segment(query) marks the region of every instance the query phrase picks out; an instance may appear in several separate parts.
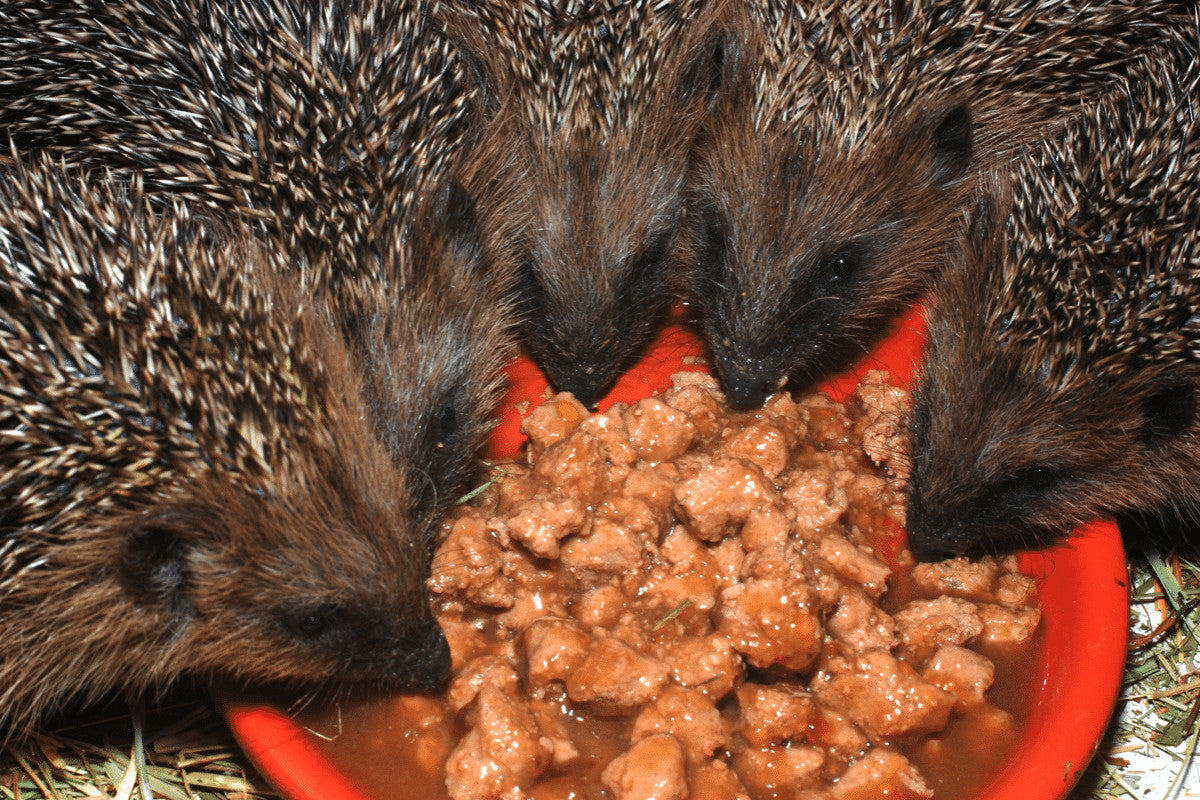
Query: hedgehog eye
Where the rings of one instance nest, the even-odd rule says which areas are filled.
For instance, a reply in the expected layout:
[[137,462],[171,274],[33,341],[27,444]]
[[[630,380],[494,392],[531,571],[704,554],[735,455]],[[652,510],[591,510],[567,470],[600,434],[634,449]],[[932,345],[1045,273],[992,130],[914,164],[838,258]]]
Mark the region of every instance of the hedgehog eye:
[[457,430],[457,415],[453,400],[446,400],[438,409],[434,418],[437,445],[441,447]]
[[1026,507],[1041,500],[1062,481],[1062,473],[1053,467],[1043,466],[1034,466],[1021,469],[996,485],[992,495],[997,504],[1007,507]]
[[710,273],[715,271],[723,265],[728,244],[728,234],[727,227],[718,209],[711,203],[702,203],[695,209],[697,217],[701,227],[701,251],[698,255],[700,267]]
[[339,620],[339,613],[337,608],[327,605],[316,606],[285,614],[285,621],[288,628],[294,633],[302,638],[313,639],[322,638],[335,628]]
[[853,244],[843,247],[821,261],[814,277],[814,297],[832,295],[839,296],[845,293],[846,287],[861,269],[865,260],[865,253],[860,246]]

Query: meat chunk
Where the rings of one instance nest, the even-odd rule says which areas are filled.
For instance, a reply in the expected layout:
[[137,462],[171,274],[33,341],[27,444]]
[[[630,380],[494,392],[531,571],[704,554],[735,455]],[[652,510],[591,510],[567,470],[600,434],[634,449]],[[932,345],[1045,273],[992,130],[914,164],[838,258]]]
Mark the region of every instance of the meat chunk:
[[543,484],[556,486],[558,493],[578,499],[586,505],[593,505],[609,490],[621,485],[631,470],[628,466],[610,463],[608,450],[600,440],[581,431],[576,432],[550,446],[534,465],[533,476]]
[[662,395],[663,401],[674,408],[687,413],[701,438],[706,440],[721,429],[724,412],[721,406],[724,398],[712,376],[701,373],[678,373],[672,376],[672,387]]
[[748,793],[734,772],[721,760],[714,760],[692,769],[690,785],[690,800],[750,800]]
[[873,369],[867,373],[859,387],[854,392],[853,399],[864,411],[862,438],[862,450],[873,462],[884,466],[898,479],[900,487],[907,482],[911,462],[909,439],[906,428],[910,409],[909,393],[887,383],[887,374]]
[[564,721],[561,704],[547,700],[532,698],[528,700],[528,707],[545,739],[550,743],[552,751],[552,767],[561,768],[578,760],[581,753],[576,746]]
[[769,422],[759,421],[727,436],[720,443],[716,451],[716,455],[736,458],[755,464],[770,479],[777,478],[788,464],[790,453],[790,440],[783,431]]
[[746,683],[737,689],[737,696],[740,712],[738,729],[744,739],[753,747],[761,747],[771,744],[782,744],[792,739],[798,739],[807,733],[814,713],[814,701],[809,693],[787,685],[776,686]]
[[456,714],[476,699],[483,685],[488,684],[502,689],[510,696],[518,696],[520,689],[520,678],[507,659],[501,656],[489,654],[475,658],[458,670],[447,691],[447,703]]
[[523,702],[499,687],[486,684],[480,688],[475,715],[475,723],[449,757],[446,767],[446,787],[451,800],[491,800],[509,796],[512,791],[525,786],[538,777],[553,762],[554,742],[542,734],[535,719]]
[[997,602],[1010,609],[1035,606],[1037,602],[1037,587],[1036,582],[1032,577],[1015,573],[1005,573],[997,580],[994,593]]
[[974,603],[954,597],[943,596],[933,600],[911,601],[893,616],[901,643],[902,652],[911,655],[918,660],[923,660],[944,644],[964,644],[981,635],[984,627],[978,608]]
[[569,606],[571,615],[581,623],[592,627],[611,628],[627,610],[629,603],[629,597],[617,582],[607,582],[592,586],[590,589],[576,596]]
[[669,514],[673,501],[673,488],[679,477],[679,469],[673,461],[651,465],[638,463],[625,479],[621,490],[624,496],[639,499],[660,514]]
[[814,692],[821,702],[843,713],[875,741],[913,732],[935,732],[945,728],[957,697],[922,679],[912,667],[885,651],[871,651],[855,657],[850,670],[836,674],[823,681],[814,681]]
[[783,547],[787,542],[792,530],[792,523],[783,511],[773,506],[753,511],[747,516],[741,531],[741,544],[747,552],[773,547]]
[[559,541],[568,535],[579,532],[586,520],[586,508],[580,500],[568,497],[564,498],[535,498],[518,503],[503,522],[497,526],[513,539],[521,543],[533,554],[542,558],[557,558],[559,554]]
[[514,588],[511,580],[501,573],[504,552],[500,540],[484,519],[465,515],[453,522],[434,558],[428,586],[431,593],[445,595],[454,594],[482,606],[497,608],[512,608]]
[[539,405],[523,420],[519,430],[530,438],[529,458],[535,459],[548,447],[569,435],[589,413],[584,405],[574,398],[572,394],[565,392],[559,394],[550,401]]
[[987,658],[968,649],[954,645],[946,645],[939,648],[927,662],[921,675],[924,679],[946,691],[954,693],[958,699],[958,708],[963,709],[983,702],[985,693],[993,683],[995,671],[994,664]]
[[524,646],[529,684],[533,686],[540,686],[555,680],[565,680],[568,675],[582,665],[592,644],[592,637],[578,624],[570,619],[544,618],[533,621],[524,633]]
[[802,469],[787,473],[784,478],[784,484],[781,494],[786,502],[785,511],[799,530],[814,532],[822,530],[837,523],[848,507],[848,499],[845,491],[834,484],[830,476],[822,471]]
[[599,576],[640,572],[647,565],[650,555],[646,547],[647,543],[642,534],[612,519],[596,517],[586,535],[572,536],[561,544],[560,563],[578,580],[588,582]]
[[610,762],[601,775],[601,783],[616,800],[688,800],[689,793],[683,748],[675,738],[666,734],[658,734],[639,740],[627,751]]
[[989,599],[1000,572],[999,567],[995,560],[989,557],[974,561],[961,556],[939,562],[918,564],[913,571],[913,579],[917,586],[929,595],[945,595],[983,599]]
[[718,633],[704,636],[678,638],[664,644],[661,660],[669,665],[671,679],[682,686],[698,689],[711,698],[722,698],[740,682],[744,669],[742,659],[734,649],[728,637]]
[[603,708],[628,710],[653,699],[667,681],[668,667],[660,661],[642,654],[615,638],[600,639],[591,649],[582,664],[568,675],[566,682],[568,696],[574,701],[595,703]]
[[733,768],[742,782],[753,795],[781,800],[796,800],[801,789],[817,785],[821,779],[825,756],[819,749],[803,745],[750,747],[745,745],[734,748],[732,762]]
[[697,427],[687,413],[668,405],[658,398],[652,397],[643,399],[624,410],[624,420],[630,441],[643,461],[654,462],[672,459],[684,454],[692,445],[698,434]]
[[775,488],[758,467],[741,459],[721,457],[700,468],[697,473],[679,483],[674,490],[675,510],[693,534],[704,540],[715,541],[737,533],[751,512],[767,503],[778,504],[779,498]]
[[817,701],[809,737],[812,743],[821,746],[844,762],[863,754],[869,746],[869,740],[865,734],[844,715]]
[[983,629],[980,640],[989,645],[1005,647],[1014,647],[1025,643],[1034,635],[1040,621],[1041,611],[1037,607],[1012,610],[996,604],[984,603],[979,606],[979,615],[982,621]]
[[886,591],[888,579],[892,573],[886,564],[865,549],[836,534],[822,535],[817,552],[819,556],[833,567],[840,577],[860,585],[872,597],[878,598]]
[[853,762],[837,781],[832,790],[833,800],[862,800],[894,796],[903,797],[933,797],[934,793],[929,787],[917,768],[902,755],[888,748],[880,747],[872,750],[864,757]]
[[827,621],[827,627],[844,655],[851,656],[871,649],[891,650],[897,642],[896,625],[892,617],[876,605],[861,591],[849,589],[842,595],[835,612]]
[[811,609],[806,606],[807,595],[796,593],[788,582],[778,579],[753,579],[722,590],[716,614],[718,632],[728,636],[733,648],[744,655],[749,663],[761,669],[777,665],[801,672],[811,666],[819,652],[822,634],[818,620]]
[[726,746],[727,738],[720,713],[710,698],[699,691],[675,686],[667,686],[656,699],[642,710],[635,720],[630,735],[633,742],[656,734],[670,733],[683,745],[687,760],[694,763],[706,760],[718,749]]

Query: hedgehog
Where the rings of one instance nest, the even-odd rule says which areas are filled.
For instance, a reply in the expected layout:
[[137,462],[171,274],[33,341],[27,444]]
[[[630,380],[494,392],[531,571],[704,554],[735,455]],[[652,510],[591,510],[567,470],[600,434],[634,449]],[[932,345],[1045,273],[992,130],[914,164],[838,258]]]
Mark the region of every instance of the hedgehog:
[[1004,162],[1063,118],[1064,111],[1119,77],[1139,49],[1178,22],[1179,10],[1171,3],[1144,4],[1125,0],[1010,2],[925,0],[904,4],[744,0],[729,17],[730,40],[715,108],[699,135],[687,196],[694,248],[687,282],[715,368],[734,407],[752,408],[785,383],[802,390],[823,375],[849,367],[896,316],[921,296],[944,263],[944,253],[979,178],[991,164]]
[[1195,21],[1185,35],[1170,37],[1140,60],[1127,77],[1057,135],[1028,150],[1013,168],[1003,171],[977,203],[929,309],[927,346],[914,390],[912,418],[913,446],[907,525],[911,549],[922,560],[1041,547],[1058,541],[1076,525],[1109,515],[1194,514],[1199,501],[1197,392],[1200,385],[1200,293],[1200,25]]
[[[227,685],[266,685],[301,693],[378,692],[439,686],[449,672],[449,647],[431,612],[425,587],[440,510],[452,499],[437,494],[435,476],[465,429],[437,394],[449,392],[451,351],[469,347],[469,327],[412,359],[416,332],[386,286],[364,283],[354,292],[321,298],[304,285],[292,257],[177,200],[164,206],[139,195],[136,184],[68,172],[46,158],[0,174],[0,640],[0,726],[18,732],[65,702],[90,701],[113,689],[147,693],[185,675],[220,680]],[[405,292],[436,295],[449,307],[463,304],[440,280],[411,279]],[[359,315],[352,337],[337,322],[351,296]],[[403,369],[406,393],[397,392],[391,372]],[[432,214],[441,217],[446,198],[434,196]],[[424,382],[419,396],[410,384],[414,373]]]
[[715,36],[723,2],[716,0],[554,0],[490,0],[459,3],[457,36],[485,74],[488,152],[510,155],[516,166],[497,159],[504,173],[493,178],[519,214],[514,227],[490,235],[502,245],[516,241],[518,268],[516,294],[524,323],[519,333],[522,344],[553,386],[592,407],[639,356],[665,320],[677,292],[683,188],[693,137],[710,105],[720,42]]
[[[108,171],[118,181],[135,182],[153,203],[186,203],[198,213],[249,226],[271,249],[284,253],[313,297],[327,297],[344,336],[370,367],[366,384],[379,434],[402,469],[424,471],[425,489],[440,507],[463,491],[479,468],[476,451],[493,421],[497,373],[508,356],[516,315],[510,292],[517,264],[511,253],[483,242],[482,231],[501,231],[513,214],[503,199],[489,198],[494,164],[482,179],[476,165],[477,74],[442,32],[434,3],[421,0],[353,0],[333,5],[315,0],[135,0],[129,3],[77,0],[67,5],[20,0],[0,7],[0,45],[12,53],[0,61],[0,124],[20,152],[46,152],[71,167]],[[424,451],[436,439],[437,452]]]

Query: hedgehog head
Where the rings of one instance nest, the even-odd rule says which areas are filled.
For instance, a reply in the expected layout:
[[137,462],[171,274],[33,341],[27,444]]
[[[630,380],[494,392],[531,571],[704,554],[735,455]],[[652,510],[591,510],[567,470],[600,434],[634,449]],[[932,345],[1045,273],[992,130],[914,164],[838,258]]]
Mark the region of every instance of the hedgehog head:
[[914,300],[935,268],[953,229],[962,178],[971,156],[971,129],[969,108],[952,100],[920,107],[885,125],[864,128],[861,135],[849,133],[846,120],[814,118],[763,126],[755,120],[751,96],[733,91],[726,96],[727,109],[704,135],[690,209],[696,253],[692,285],[704,333],[729,402],[740,409],[756,406],[790,378],[807,387],[828,370],[842,368],[859,356],[892,318]]
[[7,545],[0,562],[0,627],[15,645],[0,655],[0,721],[27,722],[65,697],[92,699],[115,686],[143,689],[167,684],[182,673],[297,686],[390,689],[436,684],[447,670],[446,644],[429,610],[425,585],[437,522],[466,486],[492,417],[508,348],[505,271],[484,255],[465,193],[453,186],[426,195],[406,226],[358,243],[355,272],[331,291],[315,291],[304,281],[329,253],[284,253],[240,229],[214,224],[180,203],[163,212],[116,181],[81,179],[45,159],[1,176],[0,241],[5,381],[0,430],[5,506],[1,527]]
[[[362,413],[400,471],[411,499],[411,523],[427,538],[441,515],[467,488],[478,466],[477,457],[492,426],[503,383],[502,368],[512,354],[511,258],[501,250],[486,247],[480,236],[481,216],[464,188],[452,182],[408,212],[408,218],[385,228],[355,254],[355,264],[372,266],[363,280],[348,281],[336,295],[334,316],[341,323],[350,359],[361,383]],[[504,214],[503,204],[487,204],[493,212]]]
[[278,685],[294,691],[344,689],[375,692],[440,686],[449,671],[449,648],[433,616],[423,584],[428,574],[428,543],[406,536],[395,524],[399,499],[380,493],[363,470],[344,470],[331,458],[330,471],[310,491],[285,495],[253,494],[228,488],[189,491],[186,499],[164,504],[139,516],[124,531],[114,567],[132,607],[160,622],[168,674],[180,672],[258,685]]
[[[568,391],[593,406],[642,352],[668,312],[676,282],[684,181],[694,134],[712,96],[721,39],[714,23],[721,5],[690,2],[681,4],[619,3],[510,4],[489,10],[505,20],[464,26],[463,40],[477,52],[495,99],[486,133],[488,152],[511,155],[517,165],[494,177],[516,201],[512,207],[519,246],[515,293],[523,313],[521,341],[555,388]],[[501,46],[479,36],[482,29],[501,32]]]
[[[1200,374],[1189,340],[1194,340],[1194,279],[1171,273],[1172,256],[1152,230],[1123,230],[1112,238],[1079,206],[1074,214],[1019,213],[1003,223],[990,222],[986,207],[977,216],[930,309],[926,351],[914,391],[912,472],[909,487],[908,531],[911,550],[921,559],[1003,552],[1047,545],[1064,537],[1075,525],[1130,509],[1165,509],[1190,493],[1189,465],[1195,462],[1193,439],[1200,429],[1196,405]],[[1025,218],[1038,230],[1020,229]],[[1021,197],[1036,198],[1027,185]],[[1073,204],[1064,190],[1058,199]]]

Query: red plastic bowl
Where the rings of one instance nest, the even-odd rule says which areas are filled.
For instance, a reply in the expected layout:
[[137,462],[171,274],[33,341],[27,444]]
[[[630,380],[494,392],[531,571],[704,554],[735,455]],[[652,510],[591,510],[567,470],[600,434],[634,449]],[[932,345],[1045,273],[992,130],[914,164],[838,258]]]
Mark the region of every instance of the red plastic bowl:
[[[1115,701],[1125,657],[1128,625],[1127,573],[1120,537],[1113,522],[1091,524],[1055,549],[1021,556],[1023,570],[1037,578],[1043,607],[1044,643],[1036,665],[1038,672],[1029,720],[1014,755],[977,800],[1059,800],[1064,799],[1091,759],[1102,736]],[[312,736],[279,709],[243,698],[224,701],[226,718],[240,744],[262,772],[289,800],[370,800],[318,751]],[[681,370],[704,370],[703,350],[693,336],[677,324],[666,330],[648,356],[620,382],[599,407],[633,401],[669,386],[671,373]],[[918,308],[902,320],[891,335],[854,369],[821,387],[839,401],[849,394],[868,368],[889,369],[894,383],[909,384],[920,351],[924,317]],[[521,416],[548,395],[546,382],[530,361],[516,361],[509,370],[513,386],[505,400],[503,417],[489,448],[492,457],[515,456],[523,439],[519,431]]]

